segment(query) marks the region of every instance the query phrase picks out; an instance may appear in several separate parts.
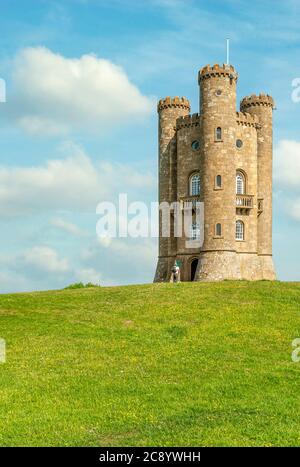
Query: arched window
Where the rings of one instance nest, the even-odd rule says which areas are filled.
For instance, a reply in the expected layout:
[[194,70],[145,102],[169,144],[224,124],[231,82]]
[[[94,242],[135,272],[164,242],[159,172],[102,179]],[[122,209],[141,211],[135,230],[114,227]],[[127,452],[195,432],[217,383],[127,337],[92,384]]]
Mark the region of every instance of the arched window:
[[195,223],[192,223],[190,231],[190,239],[193,240],[198,240],[200,237],[200,227],[199,223],[193,222]]
[[217,127],[216,130],[216,140],[222,140],[222,131],[221,127]]
[[242,195],[245,194],[245,177],[243,173],[241,172],[237,172],[236,175],[236,194]]
[[243,241],[244,239],[244,223],[242,221],[238,220],[237,222],[236,220],[236,240]]
[[221,236],[222,234],[222,227],[221,223],[217,223],[215,229],[215,235],[217,236]]
[[191,176],[190,181],[190,195],[192,196],[199,195],[200,193],[200,176],[199,174],[195,174]]
[[215,181],[216,185],[216,188],[221,188],[222,186],[222,179],[221,175],[217,175],[216,178],[216,183]]

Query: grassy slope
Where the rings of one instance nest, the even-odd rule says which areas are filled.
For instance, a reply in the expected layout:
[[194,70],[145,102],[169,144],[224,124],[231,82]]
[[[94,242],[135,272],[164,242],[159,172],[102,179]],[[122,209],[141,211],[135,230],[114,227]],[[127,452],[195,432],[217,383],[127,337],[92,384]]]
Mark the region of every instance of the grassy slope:
[[300,445],[299,422],[299,379],[300,365],[291,361],[291,341],[300,335],[300,284],[282,283],[267,283],[225,282],[217,284],[165,284],[8,295],[0,295],[0,336],[6,339],[8,348],[7,363],[0,365],[0,445],[228,445]]

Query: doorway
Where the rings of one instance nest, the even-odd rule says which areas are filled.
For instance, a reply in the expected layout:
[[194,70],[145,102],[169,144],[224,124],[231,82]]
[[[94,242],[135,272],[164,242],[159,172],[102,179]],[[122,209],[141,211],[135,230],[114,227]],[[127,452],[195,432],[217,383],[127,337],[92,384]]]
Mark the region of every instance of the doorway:
[[198,264],[198,259],[194,259],[193,261],[192,259],[191,266],[191,281],[194,281],[195,277]]

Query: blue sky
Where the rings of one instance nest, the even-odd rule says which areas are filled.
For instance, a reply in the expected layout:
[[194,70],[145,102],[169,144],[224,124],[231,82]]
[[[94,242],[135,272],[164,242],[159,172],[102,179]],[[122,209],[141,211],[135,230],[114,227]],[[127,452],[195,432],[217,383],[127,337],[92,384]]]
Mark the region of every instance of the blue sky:
[[277,106],[274,116],[274,256],[279,280],[300,280],[300,251],[298,244],[300,233],[300,186],[298,179],[300,172],[300,104],[292,101],[292,80],[300,76],[300,6],[298,0],[276,1],[234,1],[150,0],[146,2],[134,0],[35,0],[2,0],[1,7],[0,77],[7,83],[7,103],[0,103],[0,207],[1,211],[0,292],[59,288],[76,281],[98,281],[107,285],[150,282],[153,278],[156,263],[157,247],[155,239],[115,239],[109,245],[97,239],[95,229],[97,218],[95,210],[98,201],[115,200],[119,192],[127,192],[129,201],[141,200],[148,203],[156,200],[157,130],[156,99],[168,95],[184,95],[190,99],[193,113],[198,111],[197,72],[203,65],[225,62],[225,38],[231,38],[231,62],[239,72],[238,100],[248,94],[266,92],[274,96]]

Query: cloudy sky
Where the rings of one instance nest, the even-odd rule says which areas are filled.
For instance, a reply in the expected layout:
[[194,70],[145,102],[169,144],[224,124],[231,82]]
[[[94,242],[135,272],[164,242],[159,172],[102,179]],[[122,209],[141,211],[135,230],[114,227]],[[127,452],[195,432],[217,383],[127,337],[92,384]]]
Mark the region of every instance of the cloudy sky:
[[292,81],[300,77],[300,0],[268,1],[147,0],[1,0],[0,78],[5,80],[7,88],[7,103],[0,103],[0,211],[1,215],[0,292],[61,288],[75,281],[92,281],[107,285],[150,282],[153,278],[156,263],[157,247],[156,240],[147,238],[119,238],[100,242],[96,235],[97,202],[117,200],[118,193],[128,193],[128,201],[144,201],[148,203],[156,200],[157,130],[156,99],[168,95],[184,95],[190,99],[193,113],[198,111],[197,71],[202,65],[225,62],[225,37],[231,37],[231,62],[239,72],[238,99],[251,93],[268,92],[274,96],[277,106],[274,116],[274,254],[279,279],[284,280],[300,280],[300,250],[298,243],[300,236],[300,103],[292,100]]

